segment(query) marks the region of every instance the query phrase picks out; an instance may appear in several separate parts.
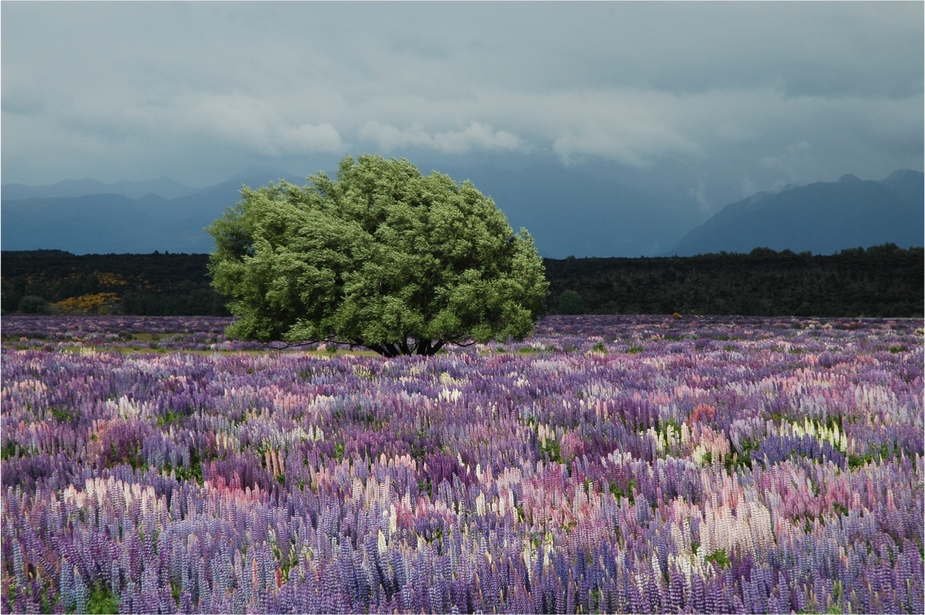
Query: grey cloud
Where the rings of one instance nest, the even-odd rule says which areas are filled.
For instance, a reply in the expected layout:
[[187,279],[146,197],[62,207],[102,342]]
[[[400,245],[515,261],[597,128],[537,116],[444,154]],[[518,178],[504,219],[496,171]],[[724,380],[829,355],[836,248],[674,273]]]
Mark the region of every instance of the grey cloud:
[[46,105],[45,98],[40,92],[26,88],[4,87],[2,94],[2,103],[0,103],[0,109],[5,113],[21,115],[32,115],[43,113],[46,109]]
[[[422,152],[462,158],[500,154],[524,157],[555,156],[567,163],[601,159],[645,177],[682,170],[687,184],[705,203],[722,204],[723,195],[776,184],[832,179],[849,170],[865,177],[922,165],[923,4],[919,3],[13,3],[2,3],[3,167],[5,181],[51,181],[105,172],[154,176],[178,167],[188,174],[177,179],[196,184],[195,174],[230,174],[259,160],[304,164],[322,154],[332,157],[376,149],[400,156]],[[797,158],[787,148],[802,141],[813,146]]]
[[445,153],[464,153],[475,149],[498,150],[514,150],[523,149],[524,145],[516,135],[506,131],[494,131],[490,125],[473,121],[466,127],[460,130],[454,130],[433,134],[426,132],[422,124],[416,124],[407,130],[401,130],[391,125],[372,121],[367,123],[359,130],[359,136],[375,143],[387,153],[400,147],[411,145],[439,151]]

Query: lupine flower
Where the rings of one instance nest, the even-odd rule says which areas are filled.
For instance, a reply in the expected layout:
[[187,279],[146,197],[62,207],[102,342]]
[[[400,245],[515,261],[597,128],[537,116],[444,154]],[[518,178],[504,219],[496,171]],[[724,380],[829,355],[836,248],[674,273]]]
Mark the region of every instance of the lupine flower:
[[[786,612],[800,609],[922,612],[923,578],[923,398],[921,322],[689,317],[552,317],[539,322],[534,338],[500,348],[495,342],[434,357],[397,359],[308,352],[239,353],[252,346],[224,340],[222,318],[3,317],[8,341],[2,352],[2,611],[21,612],[56,603],[64,610],[92,609],[100,596],[111,595],[124,611],[228,612],[417,611],[611,612],[710,611]],[[156,333],[158,349],[127,336]]]

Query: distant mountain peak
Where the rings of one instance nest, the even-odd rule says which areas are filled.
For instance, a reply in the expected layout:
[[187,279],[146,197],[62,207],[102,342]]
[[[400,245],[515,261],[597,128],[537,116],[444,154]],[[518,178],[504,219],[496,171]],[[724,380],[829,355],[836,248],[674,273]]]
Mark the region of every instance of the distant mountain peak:
[[900,180],[908,178],[918,179],[922,179],[923,175],[922,172],[915,171],[910,169],[900,169],[890,174],[884,181],[891,181]]
[[283,179],[293,177],[293,174],[277,168],[267,167],[252,167],[232,175],[227,181],[233,181],[250,180],[256,177],[274,177],[279,179]]
[[845,184],[852,183],[860,183],[862,180],[853,174],[848,173],[844,175],[837,180],[837,183],[841,183]]

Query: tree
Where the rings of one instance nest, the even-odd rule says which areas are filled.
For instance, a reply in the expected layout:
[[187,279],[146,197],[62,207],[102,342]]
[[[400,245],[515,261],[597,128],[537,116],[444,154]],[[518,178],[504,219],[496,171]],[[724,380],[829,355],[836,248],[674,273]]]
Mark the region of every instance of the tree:
[[49,314],[51,311],[47,302],[43,297],[32,295],[27,295],[19,302],[18,309],[19,312],[27,314]]
[[217,242],[209,263],[215,290],[231,298],[228,308],[238,318],[227,330],[232,338],[298,343],[331,342],[363,346],[389,357],[405,354],[433,355],[447,343],[462,345],[499,338],[522,338],[532,332],[535,320],[544,312],[547,285],[543,265],[527,230],[515,235],[502,212],[468,181],[461,184],[436,171],[425,177],[407,160],[385,159],[378,155],[363,155],[357,160],[345,156],[334,179],[322,173],[310,177],[305,188],[279,181],[256,190],[243,187],[241,201],[206,229]]
[[560,314],[567,315],[572,315],[583,314],[586,309],[585,303],[580,294],[573,290],[564,290],[559,296],[558,303],[558,310]]

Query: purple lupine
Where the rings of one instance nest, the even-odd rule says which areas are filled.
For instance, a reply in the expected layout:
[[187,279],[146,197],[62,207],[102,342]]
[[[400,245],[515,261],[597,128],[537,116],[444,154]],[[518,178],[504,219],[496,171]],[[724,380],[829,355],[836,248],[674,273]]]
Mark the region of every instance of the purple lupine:
[[[307,611],[326,607],[370,610],[450,608],[463,599],[466,608],[555,609],[555,591],[564,590],[562,608],[592,608],[591,591],[600,610],[667,608],[677,602],[676,568],[666,558],[686,556],[699,541],[710,494],[769,513],[774,542],[735,538],[736,552],[707,553],[720,577],[704,579],[694,570],[684,609],[788,610],[809,604],[827,609],[836,581],[843,583],[838,608],[922,610],[922,497],[904,486],[922,482],[921,344],[909,322],[806,328],[797,319],[698,319],[672,324],[681,339],[666,340],[658,317],[550,318],[530,344],[591,349],[593,335],[607,341],[608,356],[574,351],[502,354],[455,352],[426,361],[281,354],[275,356],[105,353],[106,328],[119,321],[78,321],[73,334],[101,347],[98,355],[65,355],[67,324],[50,347],[4,348],[3,430],[4,536],[4,583],[51,557],[62,603],[73,591],[61,565],[76,567],[85,583],[106,582],[129,609],[175,608],[168,582],[180,583],[183,611],[248,609]],[[153,489],[155,506],[130,505],[112,488],[103,501],[85,497],[87,479],[115,479],[128,494]],[[841,424],[848,446],[815,436],[793,436],[783,425],[810,418],[819,429]],[[34,582],[18,586],[14,609],[38,603]],[[287,583],[267,543],[271,527],[289,571]],[[754,514],[728,531],[760,535]],[[737,459],[701,457],[722,443]],[[375,537],[380,528],[388,538],[388,557],[382,558]],[[653,549],[667,584],[650,570]],[[523,558],[525,540],[538,554],[529,564]],[[898,354],[884,351],[884,343],[912,349]],[[134,583],[146,578],[157,587],[145,591]],[[22,567],[15,564],[13,543],[22,551]],[[644,351],[630,357],[627,347],[643,344]],[[325,581],[313,574],[344,570]],[[656,440],[683,433],[668,446]],[[672,533],[684,520],[690,533]]]

